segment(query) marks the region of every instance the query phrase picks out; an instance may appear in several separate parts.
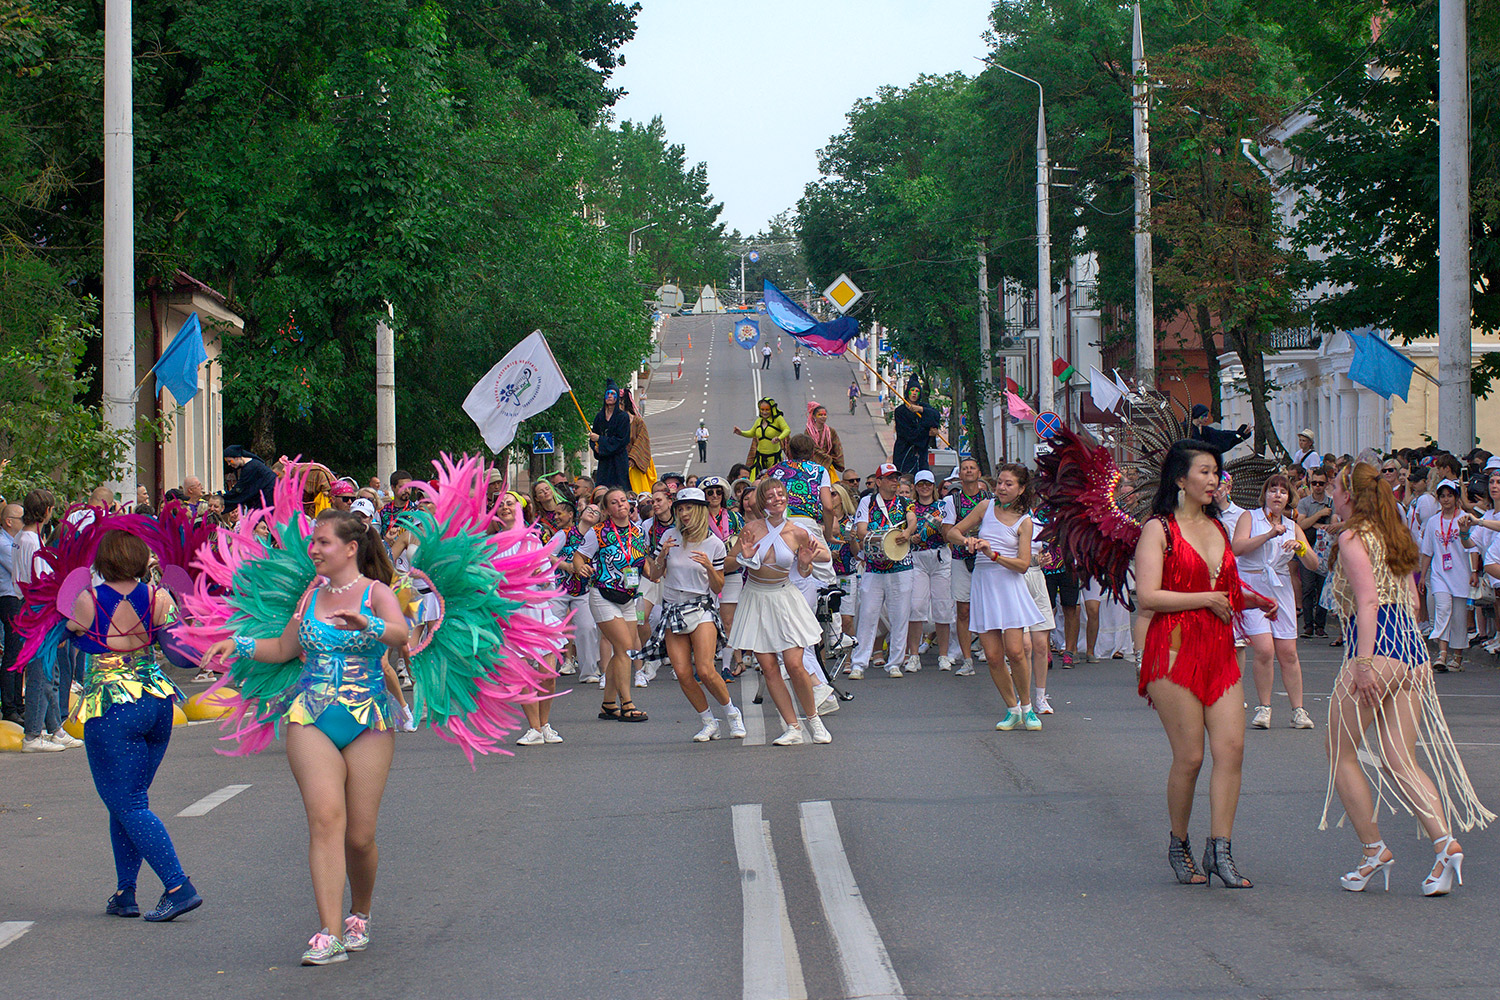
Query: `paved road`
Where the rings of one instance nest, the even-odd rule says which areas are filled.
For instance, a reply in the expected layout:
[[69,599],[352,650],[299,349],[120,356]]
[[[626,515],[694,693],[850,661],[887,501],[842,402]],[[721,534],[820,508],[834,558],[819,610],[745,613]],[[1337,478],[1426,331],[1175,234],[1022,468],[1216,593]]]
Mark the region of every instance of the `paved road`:
[[[632,726],[595,720],[597,690],[574,689],[559,701],[553,717],[566,742],[469,764],[428,732],[401,737],[380,825],[381,864],[370,950],[327,970],[295,964],[315,921],[305,863],[305,819],[280,744],[254,758],[219,757],[213,725],[178,728],[151,797],[207,903],[173,925],[103,917],[113,878],[104,810],[93,791],[83,753],[0,756],[0,996],[408,997],[631,998],[909,997],[1210,998],[1495,998],[1500,972],[1493,931],[1500,919],[1500,848],[1493,830],[1465,835],[1467,884],[1447,899],[1422,899],[1417,888],[1431,854],[1409,819],[1389,821],[1384,832],[1399,855],[1391,893],[1349,894],[1337,886],[1358,851],[1352,831],[1315,831],[1325,785],[1321,698],[1310,702],[1319,732],[1289,731],[1285,696],[1277,696],[1277,729],[1248,733],[1245,784],[1235,839],[1237,860],[1258,885],[1249,892],[1176,886],[1164,861],[1166,741],[1122,660],[1053,671],[1048,690],[1057,710],[1040,733],[994,731],[1002,703],[987,678],[937,673],[930,656],[926,670],[896,681],[876,673],[829,722],[834,744],[783,749],[750,742],[690,743],[697,720],[674,685],[659,681],[636,697],[652,721]],[[1439,678],[1449,720],[1482,797],[1500,803],[1500,676],[1483,656],[1466,673]],[[719,333],[709,394],[714,433],[748,417],[749,393]],[[1305,643],[1309,692],[1329,690],[1335,650]],[[695,332],[685,396],[700,408],[707,350]],[[780,728],[750,702],[747,678],[734,691],[762,740]],[[841,385],[838,362],[811,361],[815,387]],[[249,786],[201,815],[178,814],[231,785]],[[1206,799],[1200,795],[1192,839],[1206,835]],[[141,900],[155,900],[155,879],[143,873]]]

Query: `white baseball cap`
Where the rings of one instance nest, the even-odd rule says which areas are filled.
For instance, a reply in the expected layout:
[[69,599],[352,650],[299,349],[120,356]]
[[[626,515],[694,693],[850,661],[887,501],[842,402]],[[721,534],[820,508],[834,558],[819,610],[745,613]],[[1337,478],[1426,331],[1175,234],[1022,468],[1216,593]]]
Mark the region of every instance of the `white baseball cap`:
[[927,470],[922,470],[915,475],[914,480],[917,483],[935,483],[936,481],[932,472]]
[[361,497],[353,501],[350,507],[351,513],[362,515],[369,518],[373,518],[376,513],[374,505],[368,498]]

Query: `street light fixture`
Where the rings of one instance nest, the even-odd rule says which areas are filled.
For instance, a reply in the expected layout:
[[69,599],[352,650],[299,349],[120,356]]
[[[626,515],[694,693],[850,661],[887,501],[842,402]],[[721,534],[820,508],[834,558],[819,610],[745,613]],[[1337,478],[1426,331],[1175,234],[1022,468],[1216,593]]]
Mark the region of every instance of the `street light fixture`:
[[636,243],[635,238],[637,233],[644,231],[657,225],[657,222],[651,222],[644,226],[631,230],[628,235],[627,246],[628,256],[633,257],[636,251]]

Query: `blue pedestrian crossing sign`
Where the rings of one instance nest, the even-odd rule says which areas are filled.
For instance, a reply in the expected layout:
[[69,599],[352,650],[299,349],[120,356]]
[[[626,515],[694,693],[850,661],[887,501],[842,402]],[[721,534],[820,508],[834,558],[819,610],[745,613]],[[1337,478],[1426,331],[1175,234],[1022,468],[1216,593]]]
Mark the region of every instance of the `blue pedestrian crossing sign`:
[[554,440],[552,432],[538,432],[533,434],[531,454],[540,455],[549,455],[555,453]]
[[1035,423],[1035,430],[1040,438],[1049,439],[1055,436],[1062,429],[1062,421],[1057,413],[1050,411],[1045,411],[1037,416]]
[[759,330],[758,321],[746,318],[738,321],[734,327],[734,340],[740,346],[748,350],[756,345],[759,339]]

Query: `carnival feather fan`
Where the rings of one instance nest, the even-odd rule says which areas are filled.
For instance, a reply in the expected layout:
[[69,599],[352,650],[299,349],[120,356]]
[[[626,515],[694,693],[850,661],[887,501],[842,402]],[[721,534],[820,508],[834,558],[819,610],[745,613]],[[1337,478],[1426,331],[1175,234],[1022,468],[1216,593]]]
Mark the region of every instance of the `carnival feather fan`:
[[1037,491],[1049,513],[1038,539],[1055,549],[1080,580],[1095,579],[1120,602],[1126,602],[1126,585],[1131,562],[1141,531],[1141,521],[1118,504],[1116,495],[1122,476],[1107,447],[1090,447],[1078,434],[1065,426],[1049,441],[1050,451],[1037,459]]

